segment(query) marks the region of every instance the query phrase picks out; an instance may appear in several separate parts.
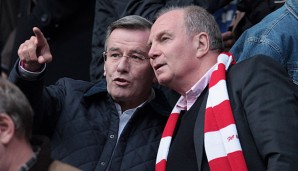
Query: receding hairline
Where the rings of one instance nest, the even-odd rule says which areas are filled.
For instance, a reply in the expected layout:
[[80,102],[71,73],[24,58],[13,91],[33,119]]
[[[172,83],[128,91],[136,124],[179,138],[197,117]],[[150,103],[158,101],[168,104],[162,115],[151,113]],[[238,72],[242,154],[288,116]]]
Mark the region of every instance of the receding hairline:
[[161,9],[157,14],[155,18],[155,22],[160,17],[165,14],[174,11],[181,12],[183,20],[184,20],[183,23],[186,28],[186,32],[189,36],[190,35],[196,34],[202,32],[206,32],[210,38],[210,49],[213,50],[223,51],[224,49],[221,33],[217,23],[213,15],[211,14],[205,9],[199,6],[195,5],[191,5],[189,6],[172,6]]

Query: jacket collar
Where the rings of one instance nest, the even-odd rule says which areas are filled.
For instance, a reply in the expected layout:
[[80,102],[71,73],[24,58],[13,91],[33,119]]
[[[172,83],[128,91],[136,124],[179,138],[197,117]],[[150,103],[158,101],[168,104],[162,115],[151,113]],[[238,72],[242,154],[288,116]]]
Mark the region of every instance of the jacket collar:
[[103,93],[107,93],[107,84],[105,79],[101,79],[92,86],[84,93],[84,97],[89,97],[99,94]]

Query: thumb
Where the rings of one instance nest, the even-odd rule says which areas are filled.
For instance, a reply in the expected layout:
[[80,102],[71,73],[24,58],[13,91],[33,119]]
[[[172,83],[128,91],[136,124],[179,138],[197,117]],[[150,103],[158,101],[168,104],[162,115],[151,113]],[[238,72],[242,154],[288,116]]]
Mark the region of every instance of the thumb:
[[38,62],[39,64],[43,64],[48,63],[52,61],[52,55],[50,54],[44,54],[46,55],[42,55],[38,57]]

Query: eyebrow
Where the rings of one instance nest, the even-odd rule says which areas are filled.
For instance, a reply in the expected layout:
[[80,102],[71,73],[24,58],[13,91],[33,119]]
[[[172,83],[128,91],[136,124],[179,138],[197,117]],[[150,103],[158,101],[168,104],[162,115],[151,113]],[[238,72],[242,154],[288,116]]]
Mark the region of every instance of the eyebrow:
[[[156,40],[159,40],[163,35],[167,35],[171,36],[172,35],[169,31],[165,30],[164,30],[160,32],[155,36]],[[151,47],[152,45],[152,41],[148,41],[147,46]]]
[[169,31],[165,30],[161,31],[160,33],[158,33],[156,37],[159,39],[164,35],[168,35],[171,36],[172,35]]
[[106,50],[109,51],[119,51],[121,49],[116,47],[112,47]]
[[[141,50],[137,49],[131,49],[133,50],[129,50],[128,53],[131,53],[129,54],[134,53],[145,55],[146,53],[147,55],[147,53]],[[120,48],[116,47],[112,47],[107,50],[109,51],[122,51]]]

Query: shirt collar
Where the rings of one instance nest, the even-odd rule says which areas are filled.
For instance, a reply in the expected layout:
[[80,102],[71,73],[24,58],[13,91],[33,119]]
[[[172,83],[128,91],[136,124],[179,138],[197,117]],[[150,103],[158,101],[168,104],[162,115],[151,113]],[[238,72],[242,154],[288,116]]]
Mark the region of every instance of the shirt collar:
[[36,147],[35,149],[36,149],[33,154],[32,158],[23,165],[19,170],[20,171],[29,171],[31,167],[32,168],[33,167],[37,160],[37,157],[40,151],[40,147]]
[[185,96],[181,96],[176,105],[177,105],[178,108],[182,110],[189,110],[192,106],[203,91],[207,86],[209,83],[210,78],[213,71],[216,66],[215,64],[214,66],[209,69],[203,76],[200,80],[193,85],[191,89],[187,91]]

